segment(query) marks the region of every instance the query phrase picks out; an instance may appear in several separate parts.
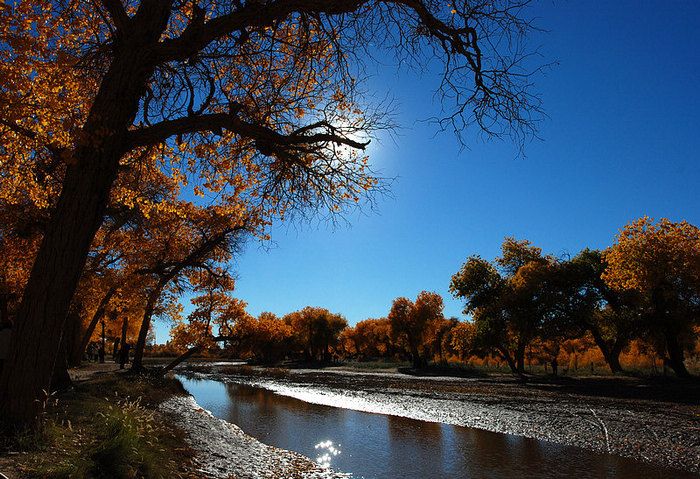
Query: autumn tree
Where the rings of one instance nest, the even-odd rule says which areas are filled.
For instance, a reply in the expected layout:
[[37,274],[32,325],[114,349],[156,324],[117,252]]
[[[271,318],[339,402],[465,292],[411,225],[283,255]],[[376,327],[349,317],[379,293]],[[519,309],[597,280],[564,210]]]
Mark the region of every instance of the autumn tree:
[[139,338],[135,347],[132,369],[141,369],[146,336],[149,329],[154,309],[166,287],[177,287],[181,292],[187,289],[189,280],[188,275],[197,275],[202,272],[217,278],[225,284],[231,282],[225,267],[227,262],[240,247],[246,232],[245,222],[234,227],[216,210],[197,208],[185,203],[173,213],[163,214],[148,219],[157,221],[156,225],[150,224],[145,230],[141,241],[143,247],[135,261],[140,267],[134,270],[134,274],[147,275],[152,279],[148,292]]
[[195,308],[186,318],[180,318],[171,330],[172,345],[181,354],[158,372],[163,373],[171,370],[184,361],[201,351],[213,348],[220,342],[230,341],[238,338],[234,332],[238,324],[246,322],[251,317],[245,309],[248,304],[230,295],[233,284],[223,284],[216,278],[206,277],[197,286],[196,291],[201,293],[190,299]]
[[453,317],[448,319],[444,317],[433,322],[427,333],[426,342],[434,358],[441,363],[446,363],[448,355],[455,350],[452,347],[452,337],[454,328],[458,323],[458,319]]
[[551,276],[554,259],[548,256],[543,256],[540,248],[532,246],[529,241],[506,238],[502,246],[502,256],[491,262],[476,256],[469,257],[459,272],[452,276],[450,290],[454,296],[465,300],[465,314],[473,315],[474,327],[469,333],[472,350],[495,353],[505,360],[513,372],[520,375],[524,374],[525,352],[528,345],[542,333],[544,327],[552,317],[552,306],[554,299],[547,284]]
[[253,357],[257,361],[266,364],[271,364],[283,358],[290,352],[292,347],[293,331],[292,327],[281,318],[270,312],[263,312],[256,318],[249,315],[241,318],[235,323],[230,336],[236,345],[232,349],[241,357]]
[[679,377],[690,376],[684,364],[684,349],[692,349],[697,338],[693,330],[700,317],[700,228],[683,221],[678,224],[662,218],[657,222],[648,217],[643,217],[625,226],[616,237],[614,245],[606,251],[605,256],[608,266],[603,275],[607,284],[616,289],[637,291],[644,297],[643,314],[647,328],[656,340],[664,346],[668,363]]
[[388,318],[374,319],[370,318],[359,322],[353,327],[344,330],[341,335],[341,341],[344,345],[346,354],[353,355],[360,359],[387,357],[392,355],[396,349],[391,339],[391,326]]
[[458,355],[461,360],[478,353],[478,342],[475,338],[475,322],[463,321],[457,323],[453,329],[450,340],[450,346]]
[[417,297],[415,302],[403,297],[399,297],[393,301],[391,310],[388,316],[393,337],[402,339],[406,342],[414,368],[422,367],[426,363],[425,355],[428,344],[428,333],[436,324],[444,319],[442,313],[444,306],[441,296],[437,293],[422,291]]
[[348,326],[347,320],[339,313],[331,313],[326,308],[312,307],[308,306],[301,310],[285,315],[284,320],[291,328],[294,333],[298,347],[302,350],[308,359],[315,359],[328,360],[330,356],[330,350],[338,344],[341,332]]
[[622,371],[619,357],[624,348],[628,346],[630,341],[641,336],[644,330],[640,308],[640,296],[636,291],[611,288],[604,280],[602,276],[607,267],[605,256],[601,251],[585,249],[569,260],[561,262],[557,267],[555,289],[558,296],[556,305],[563,318],[559,323],[565,331],[566,339],[578,338],[590,333],[613,373]]
[[0,404],[6,421],[30,423],[38,415],[37,400],[49,383],[69,305],[94,236],[102,222],[112,187],[123,165],[143,157],[160,158],[161,166],[180,179],[199,177],[193,188],[198,195],[209,189],[226,205],[248,200],[273,215],[318,208],[341,209],[377,184],[361,155],[355,154],[366,146],[366,138],[384,125],[382,117],[359,105],[353,62],[373,44],[395,51],[398,58],[419,66],[432,57],[443,65],[442,96],[448,109],[441,126],[459,131],[473,122],[489,135],[509,134],[518,137],[531,132],[538,102],[529,92],[530,80],[522,39],[531,26],[521,16],[526,2],[447,3],[429,0],[395,2],[286,0],[196,3],[167,0],[117,1],[94,2],[4,2],[0,8],[0,47],[2,177],[29,178],[31,189],[33,172],[55,174],[59,178],[46,229],[17,314],[8,364],[0,380]]

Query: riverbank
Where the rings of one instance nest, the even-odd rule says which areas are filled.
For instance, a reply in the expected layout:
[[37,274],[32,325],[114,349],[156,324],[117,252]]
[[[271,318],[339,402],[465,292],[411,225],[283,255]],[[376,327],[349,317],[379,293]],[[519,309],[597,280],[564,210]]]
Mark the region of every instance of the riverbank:
[[176,396],[160,405],[159,410],[167,415],[172,423],[186,432],[189,444],[197,453],[196,460],[201,477],[226,479],[232,477],[239,479],[285,478],[292,479],[340,479],[348,476],[321,467],[306,457],[298,453],[281,449],[266,445],[246,434],[237,426],[215,417],[198,406],[192,396]]
[[674,378],[661,378],[654,380],[622,377],[604,378],[534,378],[526,385],[507,375],[492,375],[485,377],[423,377],[393,372],[373,372],[327,368],[322,370],[233,367],[224,363],[194,364],[179,371],[189,376],[254,385],[311,402],[434,422],[472,427],[558,443],[616,455],[698,474],[700,470],[700,390],[697,381],[679,381]]
[[241,479],[277,478],[300,479],[340,479],[347,476],[323,468],[301,454],[268,446],[247,435],[237,426],[216,418],[198,406],[194,399],[183,390],[180,382],[171,378],[155,378],[134,374],[111,363],[88,363],[69,372],[74,385],[70,390],[54,394],[49,402],[39,431],[0,436],[0,473],[9,479],[40,478],[84,478],[103,477],[126,478],[132,477],[193,479],[198,478],[227,479],[233,477]]
[[103,477],[126,478],[130,477],[191,479],[198,477],[193,459],[195,452],[188,445],[184,432],[174,427],[157,409],[157,405],[171,397],[186,394],[180,382],[171,378],[154,378],[131,373],[109,363],[100,364],[88,363],[83,367],[69,372],[73,381],[72,388],[51,394],[46,400],[44,413],[36,430],[0,430],[0,472],[10,479],[37,478],[69,478],[74,479]]

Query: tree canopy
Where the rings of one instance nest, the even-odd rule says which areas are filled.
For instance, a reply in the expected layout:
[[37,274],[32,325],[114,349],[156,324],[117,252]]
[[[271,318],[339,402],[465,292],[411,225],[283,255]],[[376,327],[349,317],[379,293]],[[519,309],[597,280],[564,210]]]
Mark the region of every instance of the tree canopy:
[[139,209],[146,217],[152,209],[177,210],[169,201],[142,195],[155,170],[173,190],[203,196],[228,223],[264,238],[270,222],[296,214],[343,211],[382,185],[362,152],[375,133],[391,124],[381,109],[364,101],[359,83],[363,63],[374,61],[372,55],[383,49],[417,67],[430,57],[443,68],[439,94],[446,108],[440,127],[458,132],[473,124],[488,135],[509,135],[519,139],[532,133],[540,102],[531,92],[524,37],[531,26],[523,11],[527,1],[457,2],[450,4],[437,0],[375,1],[244,0],[240,1],[104,0],[68,2],[4,2],[0,7],[0,106],[0,171],[3,206],[28,211],[41,220],[37,238],[40,243],[17,310],[8,363],[0,379],[0,405],[6,421],[28,423],[38,416],[38,400],[48,387],[68,311],[94,239],[106,215],[125,209]]
[[683,350],[697,340],[693,327],[699,325],[700,311],[700,228],[685,222],[675,223],[663,217],[657,222],[647,216],[628,224],[617,236],[615,244],[605,252],[608,266],[602,277],[612,288],[637,291],[641,294],[644,301],[644,317],[651,334],[655,336],[661,347],[667,351],[669,364],[679,376],[689,376],[684,364]]

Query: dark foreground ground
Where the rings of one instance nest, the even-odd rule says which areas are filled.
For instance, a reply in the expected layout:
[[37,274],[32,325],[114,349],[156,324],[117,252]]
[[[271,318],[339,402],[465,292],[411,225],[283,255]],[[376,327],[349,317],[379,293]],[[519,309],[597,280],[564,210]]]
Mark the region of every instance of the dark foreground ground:
[[391,414],[425,420],[473,427],[581,447],[599,452],[606,452],[673,468],[700,475],[700,383],[695,379],[682,381],[675,378],[589,377],[566,378],[546,376],[528,378],[527,383],[502,373],[476,377],[448,377],[438,370],[423,372],[412,371],[374,372],[338,367],[330,367],[321,369],[236,367],[220,363],[188,365],[182,372],[210,378],[259,385],[283,394],[294,395],[296,391],[319,391],[332,402],[341,397],[354,409]]

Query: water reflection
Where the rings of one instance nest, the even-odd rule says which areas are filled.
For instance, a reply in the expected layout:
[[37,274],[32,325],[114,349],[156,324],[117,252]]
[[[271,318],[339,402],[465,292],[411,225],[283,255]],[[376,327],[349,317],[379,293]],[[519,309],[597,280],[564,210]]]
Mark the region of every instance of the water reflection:
[[[197,381],[180,378],[199,404],[215,415],[238,425],[248,434],[276,447],[297,451],[327,467],[350,473],[359,478],[488,478],[517,477],[638,478],[697,477],[691,474],[647,465],[619,457],[593,453],[577,448],[474,429],[318,405],[273,393],[264,389],[235,384],[224,385],[214,381]],[[328,394],[322,391],[309,391],[310,394]]]
[[335,446],[332,441],[328,440],[317,443],[314,447],[317,451],[317,455],[314,460],[323,467],[327,468],[331,466],[332,459],[337,456],[341,453],[340,449],[341,445],[339,444]]

